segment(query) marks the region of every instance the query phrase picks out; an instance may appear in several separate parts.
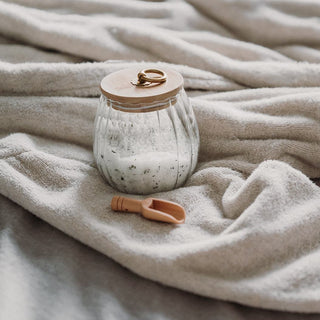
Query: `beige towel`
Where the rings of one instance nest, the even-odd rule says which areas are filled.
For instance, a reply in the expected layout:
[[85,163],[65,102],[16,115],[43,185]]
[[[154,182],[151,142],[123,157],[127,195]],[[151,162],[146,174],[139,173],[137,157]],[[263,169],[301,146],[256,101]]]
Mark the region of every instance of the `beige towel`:
[[[309,178],[320,178],[320,67],[319,63],[320,25],[318,19],[308,18],[320,13],[320,4],[313,1],[266,1],[262,3],[249,1],[191,1],[187,2],[87,1],[33,1],[22,1],[23,5],[0,2],[0,32],[4,37],[0,43],[0,131],[0,193],[16,202],[34,214],[75,238],[107,255],[138,274],[165,284],[207,296],[234,301],[257,307],[306,312],[320,312],[320,189]],[[135,63],[154,64],[160,59],[184,74],[187,89],[208,91],[200,96],[198,91],[193,92],[192,101],[200,129],[201,140],[200,161],[196,171],[183,188],[153,195],[182,203],[187,211],[186,224],[177,227],[148,221],[138,216],[111,212],[110,201],[116,191],[104,183],[95,166],[92,154],[92,132],[100,79],[106,74]],[[104,62],[73,64],[77,57]],[[25,58],[20,52],[8,58],[15,48],[26,52]],[[313,62],[297,63],[294,59]],[[61,52],[46,52],[45,48]]]
[[0,318],[14,320],[28,319],[57,320],[135,319],[144,320],[155,319],[186,320],[193,320],[201,317],[202,320],[222,319],[233,320],[319,320],[319,314],[292,313],[258,309],[228,302],[203,297],[170,287],[160,285],[155,282],[144,279],[125,269],[104,255],[83,245],[42,221],[0,194],[0,206],[1,210],[0,223],[4,228],[1,232],[0,259]]

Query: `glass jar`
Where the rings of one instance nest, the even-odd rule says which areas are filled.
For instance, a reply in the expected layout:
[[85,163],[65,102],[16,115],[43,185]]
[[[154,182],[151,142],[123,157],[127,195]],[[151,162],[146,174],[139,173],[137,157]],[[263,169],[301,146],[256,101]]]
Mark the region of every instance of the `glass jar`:
[[[119,71],[111,74],[104,78],[101,83],[101,89],[102,93],[95,120],[94,143],[94,154],[98,169],[112,187],[124,193],[141,194],[147,194],[174,189],[183,185],[194,170],[197,162],[199,143],[199,133],[193,110],[189,100],[183,88],[183,77],[178,73],[170,69],[164,71],[156,69],[143,70],[139,72],[134,68]],[[138,75],[138,81],[132,81]]]

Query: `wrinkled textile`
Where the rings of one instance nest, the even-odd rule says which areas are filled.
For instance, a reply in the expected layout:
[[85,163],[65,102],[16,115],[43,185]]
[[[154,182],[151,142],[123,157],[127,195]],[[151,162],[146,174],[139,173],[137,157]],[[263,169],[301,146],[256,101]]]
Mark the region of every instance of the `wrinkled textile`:
[[[134,1],[32,1],[0,2],[0,166],[0,193],[55,227],[115,260],[141,276],[178,288],[209,297],[223,299],[257,307],[304,312],[320,312],[320,189],[312,180],[320,177],[320,19],[320,4],[316,1],[244,1],[210,0],[154,2]],[[152,196],[179,202],[186,208],[187,216],[185,225],[175,226],[151,222],[137,215],[126,215],[110,211],[111,197],[118,193],[105,183],[97,171],[92,154],[93,121],[97,105],[100,79],[111,72],[139,63],[143,66],[170,66],[183,74],[199,125],[201,142],[199,165],[184,187]]]
[[28,319],[55,320],[77,319],[81,320],[96,319],[128,319],[143,320],[158,319],[193,320],[197,318],[215,320],[227,319],[232,320],[320,320],[320,314],[309,314],[293,313],[258,309],[199,296],[161,285],[155,282],[139,277],[100,253],[69,237],[28,212],[5,197],[0,196],[0,220],[1,234],[0,257],[0,318],[14,320]]

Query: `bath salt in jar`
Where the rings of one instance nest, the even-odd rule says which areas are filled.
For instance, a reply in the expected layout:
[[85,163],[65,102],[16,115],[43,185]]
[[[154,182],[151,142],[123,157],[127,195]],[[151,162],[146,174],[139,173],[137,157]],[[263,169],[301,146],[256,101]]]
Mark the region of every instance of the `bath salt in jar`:
[[129,68],[110,74],[101,81],[101,97],[95,120],[94,143],[94,154],[97,166],[100,172],[110,185],[121,192],[135,194],[147,194],[174,189],[183,185],[194,170],[197,162],[199,143],[199,133],[193,110],[189,100],[183,88],[183,77],[176,71],[169,69],[145,69]]

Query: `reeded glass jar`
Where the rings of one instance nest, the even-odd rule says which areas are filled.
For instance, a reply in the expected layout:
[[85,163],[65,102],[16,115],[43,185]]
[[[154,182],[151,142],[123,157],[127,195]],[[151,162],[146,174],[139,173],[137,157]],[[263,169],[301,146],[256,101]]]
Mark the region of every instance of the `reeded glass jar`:
[[[95,120],[94,145],[94,154],[98,168],[109,184],[123,193],[142,194],[147,194],[174,189],[183,185],[194,170],[197,162],[199,143],[199,136],[197,124],[191,104],[183,88],[183,78],[179,73],[167,69],[163,71],[151,69],[142,71],[138,73],[136,69],[126,69],[112,74],[104,78],[101,83],[102,93]],[[144,79],[140,77],[137,84],[132,81],[138,74],[145,75]],[[165,77],[165,81],[153,82],[152,79],[160,79]],[[159,75],[151,77],[148,72]]]

